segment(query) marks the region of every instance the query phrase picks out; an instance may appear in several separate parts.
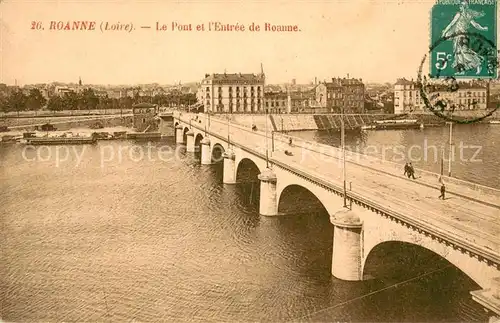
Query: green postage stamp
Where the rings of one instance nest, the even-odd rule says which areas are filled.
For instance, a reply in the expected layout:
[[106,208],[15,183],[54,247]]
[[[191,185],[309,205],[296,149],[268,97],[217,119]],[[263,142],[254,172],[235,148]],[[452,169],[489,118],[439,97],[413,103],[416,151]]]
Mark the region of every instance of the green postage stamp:
[[430,76],[434,78],[473,78],[496,79],[498,72],[497,27],[497,0],[438,0],[432,9],[431,17]]

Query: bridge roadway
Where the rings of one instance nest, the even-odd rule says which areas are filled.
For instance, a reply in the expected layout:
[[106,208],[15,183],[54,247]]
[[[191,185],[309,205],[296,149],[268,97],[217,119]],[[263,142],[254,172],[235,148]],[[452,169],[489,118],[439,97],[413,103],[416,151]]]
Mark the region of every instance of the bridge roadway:
[[[451,184],[452,192],[448,192],[445,200],[438,199],[439,193],[437,183],[432,185],[426,176],[412,180],[402,176],[402,170],[398,173],[381,163],[376,166],[373,162],[369,165],[347,154],[346,162],[347,182],[352,184],[352,190],[349,190],[347,196],[356,200],[366,200],[404,218],[424,228],[430,229],[447,239],[497,264],[500,264],[500,225],[499,221],[500,195],[473,192],[466,186]],[[288,145],[288,141],[276,139],[274,143],[275,151],[271,153],[272,141],[271,133],[268,133],[269,161],[276,164],[286,165],[295,171],[311,178],[333,184],[338,187],[342,187],[340,151],[334,148],[324,153],[301,147]],[[207,124],[207,134],[227,140],[229,130],[230,143],[241,148],[258,152],[265,155],[266,149],[266,140],[265,133],[234,125],[228,126],[226,121],[212,117]],[[198,122],[191,122],[192,126],[204,131],[206,121],[204,116]],[[180,119],[189,124],[190,115],[183,115]],[[292,157],[284,153],[285,149],[293,153]]]

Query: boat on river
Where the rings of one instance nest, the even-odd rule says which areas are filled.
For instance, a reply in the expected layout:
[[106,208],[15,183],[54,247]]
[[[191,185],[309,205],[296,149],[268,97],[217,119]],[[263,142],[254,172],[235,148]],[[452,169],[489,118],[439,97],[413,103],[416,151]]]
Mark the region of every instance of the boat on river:
[[23,136],[23,142],[30,145],[68,145],[93,144],[97,142],[97,138],[95,135],[89,136],[82,136],[76,135],[76,136],[69,132],[58,136],[35,136],[31,134]]
[[404,119],[402,120],[379,120],[369,125],[362,126],[361,129],[364,130],[394,130],[415,129],[420,129],[424,128],[424,124],[418,123],[418,119]]

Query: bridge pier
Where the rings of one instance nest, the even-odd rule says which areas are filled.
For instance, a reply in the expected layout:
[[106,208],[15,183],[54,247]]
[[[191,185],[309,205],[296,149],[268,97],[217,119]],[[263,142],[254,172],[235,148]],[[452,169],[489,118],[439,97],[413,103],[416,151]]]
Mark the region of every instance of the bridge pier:
[[277,179],[276,175],[271,169],[267,168],[265,171],[258,175],[258,179],[261,181],[260,192],[260,197],[259,214],[267,216],[274,216],[278,214],[277,210],[278,208],[277,202],[277,198],[276,185]]
[[343,209],[330,216],[330,221],[334,226],[332,264],[332,275],[338,279],[350,281],[357,281],[362,280],[362,231],[363,225],[360,219],[352,210],[347,209]]
[[176,144],[183,144],[183,127],[181,125],[177,125],[175,128]]
[[194,131],[190,130],[186,133],[187,137],[187,141],[186,150],[188,152],[195,152]]
[[202,139],[200,143],[201,145],[201,164],[204,165],[210,165],[212,162],[210,146],[210,142],[209,138],[206,137]]
[[491,289],[482,290],[474,291],[470,292],[474,300],[483,306],[484,309],[490,316],[488,323],[496,323],[500,322],[500,277],[495,277],[492,281],[491,285]]
[[236,183],[235,164],[235,155],[230,149],[223,153],[224,162],[223,163],[223,183],[226,184],[234,184]]

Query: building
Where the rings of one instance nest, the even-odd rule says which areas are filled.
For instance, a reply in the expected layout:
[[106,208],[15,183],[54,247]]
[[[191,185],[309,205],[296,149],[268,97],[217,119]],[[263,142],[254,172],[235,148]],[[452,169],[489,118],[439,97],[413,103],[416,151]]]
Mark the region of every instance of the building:
[[[449,110],[477,110],[486,109],[488,104],[488,90],[487,86],[478,82],[472,81],[470,82],[459,82],[456,91],[450,90],[450,86],[442,83],[430,84],[425,89],[431,104],[435,107],[440,100],[444,109]],[[415,81],[402,78],[397,80],[394,89],[394,111],[396,114],[407,113],[422,113],[430,110],[426,108],[425,103],[420,94],[420,88]]]
[[364,99],[365,87],[361,79],[349,78],[333,78],[331,82],[324,82],[316,86],[316,101],[315,107],[327,112],[340,112],[343,106],[345,113],[364,113]]
[[280,91],[276,92],[266,92],[264,99],[264,107],[268,113],[287,113],[289,109],[288,100],[289,96],[287,92]]
[[93,90],[96,97],[100,98],[104,98],[108,96],[108,92],[104,90],[99,90],[95,89]]
[[107,90],[107,96],[112,99],[119,99],[127,96],[126,90],[120,89],[114,89],[110,90]]
[[68,93],[75,92],[74,90],[66,86],[56,86],[55,89],[54,94],[59,96],[63,96],[63,95]]
[[396,114],[418,112],[423,112],[425,107],[425,103],[420,96],[420,91],[416,84],[413,80],[409,80],[402,78],[398,79],[394,86],[394,111]]
[[200,85],[197,96],[203,104],[203,108],[204,112],[221,113],[260,113],[264,112],[264,96],[265,76],[262,70],[260,74],[244,74],[240,73],[230,74],[226,73],[220,74],[206,74]]
[[298,91],[290,92],[291,109],[291,113],[307,113],[314,112],[314,109],[312,109],[315,100],[316,90],[310,90],[308,91]]

